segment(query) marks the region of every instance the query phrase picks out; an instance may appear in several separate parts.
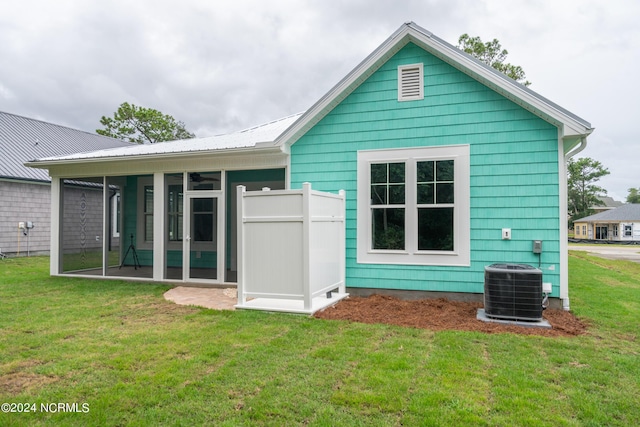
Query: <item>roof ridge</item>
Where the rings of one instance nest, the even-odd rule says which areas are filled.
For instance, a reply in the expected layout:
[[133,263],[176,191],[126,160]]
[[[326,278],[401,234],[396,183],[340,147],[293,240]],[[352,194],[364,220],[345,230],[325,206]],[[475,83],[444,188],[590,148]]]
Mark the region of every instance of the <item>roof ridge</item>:
[[[296,116],[301,116],[306,111],[302,111],[302,112],[291,114],[287,116],[257,125],[237,131],[230,133],[231,134],[248,132],[263,127],[283,121]],[[229,135],[227,134],[221,134],[220,136],[225,135]]]

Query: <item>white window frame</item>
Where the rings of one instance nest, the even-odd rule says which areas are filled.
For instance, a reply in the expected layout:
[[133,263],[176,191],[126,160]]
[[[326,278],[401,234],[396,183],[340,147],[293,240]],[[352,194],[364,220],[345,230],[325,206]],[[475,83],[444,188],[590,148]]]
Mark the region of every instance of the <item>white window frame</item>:
[[[470,266],[470,145],[454,145],[449,146],[371,150],[358,151],[357,180],[357,262],[365,264],[398,264],[421,265]],[[418,251],[417,219],[418,213],[416,182],[416,164],[420,161],[431,161],[434,160],[454,160],[454,251]],[[405,250],[372,250],[372,232],[370,194],[370,164],[406,162],[405,173]]]
[[[398,80],[398,101],[402,102],[407,101],[419,100],[424,99],[424,73],[423,68],[424,68],[422,63],[416,63],[414,64],[409,64],[398,66],[398,72],[397,76]],[[405,77],[405,73],[414,69],[416,69],[418,73],[418,81],[417,86],[418,92],[411,95],[406,95],[404,89]]]
[[[138,177],[137,184],[137,191],[138,195],[137,200],[136,224],[136,244],[138,249],[144,249],[153,250],[153,241],[145,241],[145,218],[144,205],[145,187],[150,186],[154,186],[154,181],[152,176],[144,176],[142,177]],[[153,215],[155,221],[156,212],[154,210]],[[154,192],[154,198],[156,197],[155,190]]]
[[113,197],[111,201],[112,205],[112,237],[116,238],[120,238],[120,229],[121,225],[119,220],[121,216],[120,210],[121,202],[121,194],[118,190]]

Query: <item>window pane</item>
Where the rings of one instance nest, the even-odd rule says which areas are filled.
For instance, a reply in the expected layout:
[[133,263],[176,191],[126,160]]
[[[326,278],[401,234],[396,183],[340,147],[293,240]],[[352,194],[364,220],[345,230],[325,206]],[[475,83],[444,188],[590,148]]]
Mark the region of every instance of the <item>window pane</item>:
[[417,182],[434,182],[434,161],[425,161],[423,162],[417,162]]
[[169,195],[168,193],[169,205],[169,212],[182,212],[183,208],[183,196],[182,185],[171,185],[168,187]]
[[194,213],[205,212],[212,212],[213,210],[213,199],[209,198],[201,198],[203,199],[197,198],[199,199],[193,199],[193,211]]
[[434,184],[430,183],[428,184],[418,184],[417,193],[417,204],[434,204]]
[[436,168],[437,172],[436,179],[438,181],[454,181],[454,160],[446,160],[444,161],[436,161]]
[[169,241],[176,241],[177,239],[177,216],[174,214],[169,214],[167,218],[168,218],[169,234]]
[[206,214],[199,214],[193,215],[193,240],[197,242],[212,242],[213,240],[214,215],[210,213]]
[[405,183],[405,163],[389,163],[389,183]]
[[376,208],[372,210],[372,249],[405,250],[405,208]]
[[146,215],[144,216],[145,224],[145,233],[144,240],[148,242],[152,242],[153,240],[153,216],[151,215]]
[[389,204],[405,204],[405,185],[389,185]]
[[182,241],[183,229],[183,214],[168,214],[169,228],[169,241]]
[[436,204],[450,203],[454,203],[454,183],[437,183],[437,199]]
[[453,217],[453,208],[420,208],[418,211],[418,250],[430,250],[453,251],[454,232]]
[[387,197],[386,193],[387,187],[386,185],[371,185],[371,205],[382,205],[387,204]]
[[189,173],[189,179],[188,190],[220,190],[221,186],[221,172],[196,172],[192,173]]
[[144,212],[147,213],[153,213],[153,187],[151,186],[145,186],[144,189]]
[[371,164],[371,183],[387,183],[387,164]]

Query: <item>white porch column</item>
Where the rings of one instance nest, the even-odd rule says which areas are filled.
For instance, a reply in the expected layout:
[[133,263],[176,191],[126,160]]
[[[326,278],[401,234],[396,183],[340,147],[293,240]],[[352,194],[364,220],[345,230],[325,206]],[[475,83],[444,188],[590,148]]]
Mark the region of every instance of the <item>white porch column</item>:
[[165,221],[166,217],[165,212],[165,196],[164,173],[160,172],[154,173],[153,190],[154,194],[153,237],[153,281],[160,281],[164,279],[165,263]]
[[311,212],[311,185],[308,181],[302,184],[302,230],[302,249],[303,253],[302,257],[303,263],[302,270],[303,290],[304,296],[303,307],[305,311],[310,311],[312,307],[312,298],[310,280],[310,261],[309,257],[310,245],[310,234]]
[[50,275],[56,275],[60,274],[60,268],[61,262],[60,258],[61,254],[61,240],[62,234],[61,230],[62,226],[60,219],[62,217],[61,212],[61,198],[63,195],[63,186],[59,177],[51,177],[51,191],[50,195],[51,199],[50,216],[50,227],[51,231],[50,238]]
[[107,277],[107,273],[109,265],[108,261],[109,255],[108,251],[109,235],[110,213],[109,180],[107,176],[103,176],[103,219],[102,242],[102,275]]

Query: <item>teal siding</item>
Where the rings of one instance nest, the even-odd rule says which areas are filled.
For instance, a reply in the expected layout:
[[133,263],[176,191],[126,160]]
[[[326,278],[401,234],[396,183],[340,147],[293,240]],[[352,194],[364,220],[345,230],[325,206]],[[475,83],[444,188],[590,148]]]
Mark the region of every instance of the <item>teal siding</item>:
[[[538,265],[538,256],[532,253],[532,239],[544,240],[541,264],[544,272],[543,281],[553,283],[553,296],[559,296],[559,227],[558,131],[555,127],[414,45],[410,43],[394,56],[291,147],[291,188],[301,188],[302,182],[311,182],[314,189],[333,192],[343,189],[347,191],[347,217],[346,250],[347,286],[358,287],[482,293],[485,266],[497,262],[512,262]],[[454,145],[470,144],[471,267],[357,264],[356,257],[357,150],[410,147]],[[397,66],[423,62],[425,79],[425,100],[397,102]],[[512,228],[512,241],[502,241],[501,228]]]
[[[127,176],[126,184],[122,191],[123,211],[123,231],[120,238],[122,255],[123,257],[131,243],[130,235],[133,234],[134,238],[134,243],[139,261],[142,266],[153,266],[153,251],[140,248],[137,243],[137,220],[138,216],[137,211],[137,202],[138,176]],[[130,253],[124,261],[124,265],[134,265],[132,254]]]

